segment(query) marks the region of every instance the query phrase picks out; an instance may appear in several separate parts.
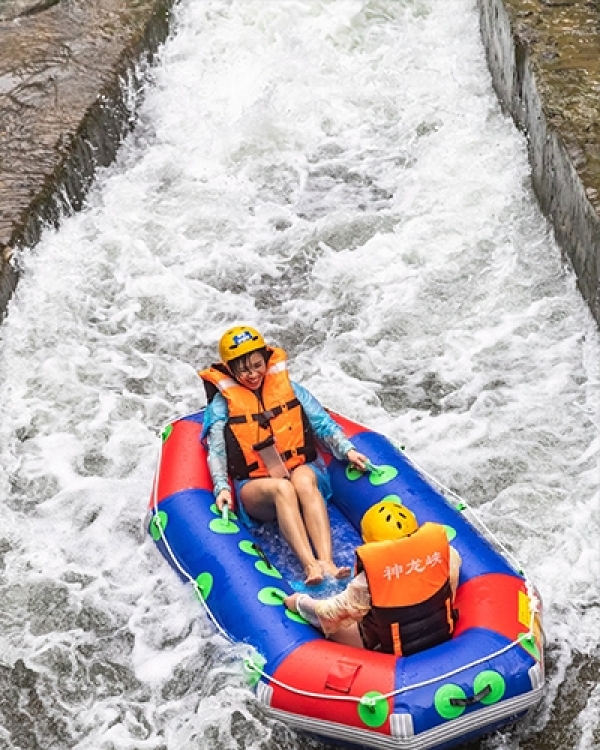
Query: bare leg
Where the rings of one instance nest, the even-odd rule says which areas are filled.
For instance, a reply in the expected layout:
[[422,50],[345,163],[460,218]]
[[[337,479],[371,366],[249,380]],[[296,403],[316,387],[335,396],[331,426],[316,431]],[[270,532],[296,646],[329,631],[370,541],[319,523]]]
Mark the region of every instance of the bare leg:
[[454,547],[450,546],[450,553],[449,576],[453,600],[455,598],[459,580],[461,561],[462,562],[460,555]]
[[285,479],[262,478],[251,481],[244,485],[240,494],[240,499],[249,515],[260,521],[271,521],[277,519],[282,534],[302,564],[306,576],[305,583],[309,585],[315,585],[323,582],[323,573],[320,565],[314,555],[306,530],[295,489],[291,482]]
[[323,573],[338,578],[344,578],[350,576],[351,570],[347,567],[338,568],[333,561],[330,523],[325,503],[319,490],[316,477],[312,469],[304,465],[298,467],[292,472],[291,481],[297,493],[304,522],[308,536],[314,547]]

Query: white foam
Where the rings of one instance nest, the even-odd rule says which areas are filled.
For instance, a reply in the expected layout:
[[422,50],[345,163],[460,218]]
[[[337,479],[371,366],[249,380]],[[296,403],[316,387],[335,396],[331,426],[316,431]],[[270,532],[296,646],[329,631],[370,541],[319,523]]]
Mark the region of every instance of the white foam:
[[[568,750],[552,727],[564,714],[558,691],[575,651],[590,659],[597,647],[598,519],[599,335],[531,194],[525,139],[499,110],[485,65],[475,5],[467,0],[335,0],[208,0],[176,7],[176,33],[164,47],[143,105],[139,127],[123,147],[116,166],[103,172],[85,210],[45,234],[36,251],[23,255],[23,276],[1,332],[0,487],[3,507],[2,662],[11,667],[21,658],[34,675],[43,706],[37,719],[16,718],[48,736],[65,726],[55,744],[82,749],[236,747],[242,732],[246,749],[270,743],[272,724],[253,707],[236,660],[242,650],[226,650],[198,605],[148,541],[140,544],[140,522],[149,500],[159,431],[172,416],[197,410],[205,401],[195,370],[214,359],[219,334],[235,319],[254,323],[292,355],[291,369],[324,403],[398,439],[417,462],[467,499],[525,567],[542,592],[552,662],[549,695],[539,727],[547,750]],[[597,695],[588,692],[576,723],[580,746],[598,730]],[[503,747],[517,750],[521,734],[503,734]]]

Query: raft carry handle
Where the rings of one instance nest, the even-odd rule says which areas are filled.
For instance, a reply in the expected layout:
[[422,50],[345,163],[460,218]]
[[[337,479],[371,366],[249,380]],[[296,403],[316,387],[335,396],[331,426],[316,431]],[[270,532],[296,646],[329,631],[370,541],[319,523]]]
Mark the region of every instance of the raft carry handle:
[[489,696],[492,691],[492,687],[491,684],[487,684],[482,690],[470,697],[460,698],[450,698],[449,702],[451,706],[464,707],[477,703]]

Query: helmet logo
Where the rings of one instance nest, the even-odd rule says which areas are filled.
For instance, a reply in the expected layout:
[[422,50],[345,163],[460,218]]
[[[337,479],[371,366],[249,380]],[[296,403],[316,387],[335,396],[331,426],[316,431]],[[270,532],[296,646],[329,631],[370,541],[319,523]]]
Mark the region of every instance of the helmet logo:
[[252,336],[252,334],[247,329],[241,333],[233,336],[233,346],[229,347],[232,349],[236,348],[245,342],[250,341],[257,340],[257,337]]

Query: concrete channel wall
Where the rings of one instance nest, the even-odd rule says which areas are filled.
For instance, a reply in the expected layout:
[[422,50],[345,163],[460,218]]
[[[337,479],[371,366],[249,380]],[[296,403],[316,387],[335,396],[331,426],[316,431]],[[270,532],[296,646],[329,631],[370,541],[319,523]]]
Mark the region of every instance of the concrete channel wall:
[[[43,225],[58,223],[64,212],[80,208],[98,167],[111,163],[122,139],[134,122],[136,91],[140,91],[139,62],[150,59],[169,32],[171,0],[0,0],[0,317],[19,279],[14,249],[25,252],[37,242]],[[549,217],[561,248],[575,270],[580,290],[600,325],[600,11],[597,0],[478,0],[482,34],[493,82],[502,105],[528,137],[533,185],[543,211]]]

